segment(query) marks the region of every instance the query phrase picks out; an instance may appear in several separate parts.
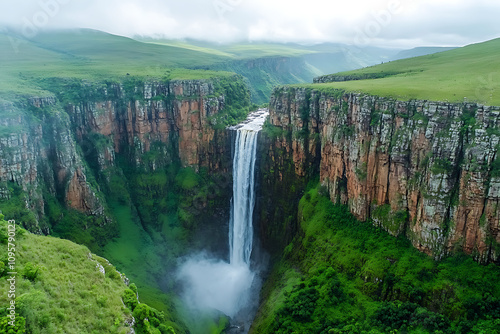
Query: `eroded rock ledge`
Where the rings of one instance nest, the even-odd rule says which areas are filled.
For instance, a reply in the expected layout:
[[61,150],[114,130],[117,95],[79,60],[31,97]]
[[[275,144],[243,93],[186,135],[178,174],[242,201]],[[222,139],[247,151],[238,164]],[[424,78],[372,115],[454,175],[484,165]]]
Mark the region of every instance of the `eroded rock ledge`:
[[[267,136],[264,151],[282,150],[284,156],[265,159],[263,165],[274,173],[277,180],[290,162],[296,177],[311,175],[311,168],[320,176],[320,181],[326,187],[331,199],[348,205],[352,213],[362,220],[370,220],[394,235],[404,234],[420,250],[437,258],[461,249],[481,262],[500,261],[499,205],[500,195],[500,158],[497,153],[500,139],[500,108],[470,103],[459,104],[414,100],[405,102],[387,98],[336,91],[322,92],[305,88],[284,87],[275,90],[270,102],[270,122],[274,127],[274,137]],[[263,181],[264,188],[271,176]],[[264,229],[270,225],[264,220]]]

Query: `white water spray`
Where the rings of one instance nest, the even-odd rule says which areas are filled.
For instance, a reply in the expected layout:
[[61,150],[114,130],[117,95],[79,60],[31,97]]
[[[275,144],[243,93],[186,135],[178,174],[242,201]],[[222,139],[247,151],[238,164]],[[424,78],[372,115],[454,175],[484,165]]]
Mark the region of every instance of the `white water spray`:
[[268,114],[267,110],[261,109],[251,114],[245,122],[231,129],[237,130],[233,162],[233,197],[231,203],[229,230],[229,263],[221,260],[210,259],[203,255],[199,255],[186,261],[181,268],[178,276],[186,285],[185,299],[190,306],[199,309],[216,309],[231,317],[235,316],[241,309],[248,305],[251,298],[250,293],[255,274],[250,270],[250,260],[253,244],[253,213],[255,202],[255,170],[257,139],[258,135]]

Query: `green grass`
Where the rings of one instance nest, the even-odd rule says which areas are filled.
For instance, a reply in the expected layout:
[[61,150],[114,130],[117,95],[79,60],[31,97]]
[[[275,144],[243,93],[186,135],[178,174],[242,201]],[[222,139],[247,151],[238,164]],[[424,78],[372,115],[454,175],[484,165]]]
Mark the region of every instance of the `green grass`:
[[[176,334],[178,327],[170,319],[169,313],[156,310],[157,306],[164,307],[167,301],[150,306],[143,301],[150,299],[157,302],[162,293],[147,284],[143,290],[132,284],[128,287],[120,273],[105,259],[91,253],[87,247],[62,239],[46,236],[34,235],[17,226],[15,240],[15,259],[16,283],[15,300],[18,319],[25,319],[27,333],[128,333],[130,329],[126,323],[132,321],[132,314],[136,321],[135,329],[138,334],[154,333],[159,334]],[[7,258],[7,224],[0,213],[0,288],[8,292],[8,281]],[[6,293],[0,296],[0,333],[7,314],[6,307],[10,302]],[[128,224],[131,232],[122,231],[129,242],[132,234],[139,231]],[[149,255],[142,249],[141,259],[134,258],[136,267]],[[126,248],[120,248],[121,256],[134,256]],[[141,302],[141,309],[135,310],[138,292]],[[150,321],[144,321],[144,314]]]
[[[164,80],[187,79],[203,79],[230,75],[219,71],[237,72],[247,78],[253,92],[252,101],[260,104],[268,102],[273,85],[310,82],[314,76],[335,71],[351,69],[380,62],[388,50],[367,50],[355,54],[344,52],[349,47],[333,44],[326,44],[307,46],[297,44],[259,43],[218,44],[198,41],[158,40],[146,39],[138,40],[87,29],[51,31],[40,32],[33,40],[27,40],[13,32],[7,31],[0,32],[0,95],[6,96],[19,94],[44,96],[52,94],[39,82],[51,77],[68,78],[96,82],[123,80],[127,75],[143,79],[149,78]],[[254,60],[265,60],[252,66]]]
[[[90,253],[87,247],[76,244],[70,241],[56,238],[33,235],[23,230],[18,227],[16,238],[16,260],[15,269],[18,273],[16,280],[16,302],[18,315],[26,319],[27,328],[29,333],[126,333],[127,329],[124,325],[124,320],[130,317],[130,312],[124,308],[121,299],[121,295],[127,288],[113,266],[108,264],[106,260]],[[6,233],[7,223],[1,219],[0,228],[2,239],[0,246],[2,256],[1,260],[6,264],[7,246],[3,238]],[[31,263],[39,270],[33,280],[21,277]],[[6,293],[2,293],[0,299],[0,317],[5,315],[5,307],[9,301]],[[7,275],[0,278],[0,290],[8,291]],[[106,274],[102,274],[96,267],[98,263],[104,267]]]
[[[225,57],[232,59],[248,59],[275,56],[293,57],[319,53],[320,51],[316,50],[314,46],[304,46],[297,44],[261,43],[247,43],[225,44],[218,44],[207,42],[192,40],[187,41],[171,40],[162,40],[138,39],[146,43],[163,45],[197,51],[205,53],[209,55],[213,55]],[[327,50],[332,52],[332,47]],[[338,47],[333,50],[338,51]]]
[[143,43],[127,38],[89,30],[71,31],[39,34],[35,41],[27,41],[16,36],[0,33],[0,90],[3,95],[22,94],[44,96],[52,94],[44,89],[40,82],[44,79],[56,77],[61,78],[73,78],[95,82],[107,80],[119,80],[131,76],[141,79],[151,78],[165,80],[177,80],[206,79],[216,77],[226,77],[233,74],[226,72],[184,69],[195,64],[208,64],[225,59],[222,57],[209,55],[184,48],[156,45]]
[[325,191],[321,187],[308,191],[302,198],[299,205],[300,231],[292,243],[287,246],[280,261],[276,264],[263,288],[262,295],[264,299],[252,329],[251,333],[369,333],[500,333],[500,269],[494,263],[487,266],[480,265],[465,255],[456,255],[439,262],[417,251],[404,237],[396,238],[368,223],[359,222],[350,214],[345,206],[334,204],[324,195]]
[[401,100],[418,99],[455,102],[473,101],[490,105],[500,105],[500,94],[498,94],[500,87],[500,39],[490,41],[448,51],[425,56],[395,61],[353,71],[336,73],[336,75],[348,75],[356,77],[371,76],[379,78],[374,79],[327,83],[310,85],[315,88],[342,89],[349,91],[360,92],[381,96],[393,97]]
[[234,55],[239,58],[256,58],[274,56],[286,56],[291,57],[302,56],[308,54],[317,53],[317,51],[311,50],[301,46],[297,45],[289,46],[280,44],[266,43],[257,43],[253,44],[241,44],[226,46],[223,50]]
[[166,80],[206,79],[216,77],[228,77],[230,73],[222,71],[199,70],[187,69],[205,67],[230,61],[236,59],[272,56],[297,56],[312,52],[281,45],[242,45],[226,47],[219,50],[213,47],[205,47],[174,41],[146,43],[128,38],[91,30],[82,29],[39,33],[33,41],[26,40],[11,33],[0,33],[0,92],[4,94],[20,94],[46,96],[51,94],[40,84],[41,80],[54,77],[65,78],[73,78],[94,82],[106,80],[121,80],[129,75],[140,79],[151,78]]

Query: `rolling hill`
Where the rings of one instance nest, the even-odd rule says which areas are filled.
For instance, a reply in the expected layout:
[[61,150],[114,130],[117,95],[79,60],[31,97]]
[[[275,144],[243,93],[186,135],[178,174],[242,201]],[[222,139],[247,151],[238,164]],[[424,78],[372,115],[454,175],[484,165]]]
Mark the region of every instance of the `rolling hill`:
[[500,59],[498,55],[500,51],[500,38],[451,50],[429,55],[390,62],[357,70],[333,74],[315,79],[315,82],[322,82],[312,86],[322,89],[331,88],[365,92],[370,94],[393,97],[401,100],[417,99],[456,102],[471,101],[492,105],[500,105],[500,96],[496,93],[500,87]]
[[0,32],[0,75],[1,79],[0,88],[1,94],[30,94],[41,95],[48,94],[41,80],[53,77],[68,77],[90,81],[119,79],[129,75],[140,78],[149,77],[163,80],[205,78],[228,75],[225,73],[213,73],[223,71],[235,72],[246,77],[252,92],[254,102],[263,103],[268,101],[272,88],[277,85],[312,82],[313,77],[332,72],[349,70],[379,63],[390,58],[396,51],[376,48],[357,49],[345,45],[335,44],[323,44],[306,46],[297,44],[259,43],[244,43],[223,45],[191,40],[185,41],[171,40],[133,39],[88,29],[77,29],[73,30],[49,31],[41,32],[30,40],[12,31],[4,30]]

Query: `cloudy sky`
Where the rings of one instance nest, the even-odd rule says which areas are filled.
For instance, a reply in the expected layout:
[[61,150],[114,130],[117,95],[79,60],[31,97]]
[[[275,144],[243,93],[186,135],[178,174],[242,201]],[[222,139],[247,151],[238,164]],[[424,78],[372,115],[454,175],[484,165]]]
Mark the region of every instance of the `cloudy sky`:
[[219,42],[268,40],[273,41],[311,43],[328,41],[359,45],[370,45],[400,47],[404,48],[427,45],[458,46],[500,37],[500,25],[497,20],[500,13],[500,1],[496,0],[307,0],[303,1],[285,0],[21,0],[0,0],[0,26],[16,26],[27,33],[42,28],[90,28],[132,37],[138,35],[171,38],[193,38]]

